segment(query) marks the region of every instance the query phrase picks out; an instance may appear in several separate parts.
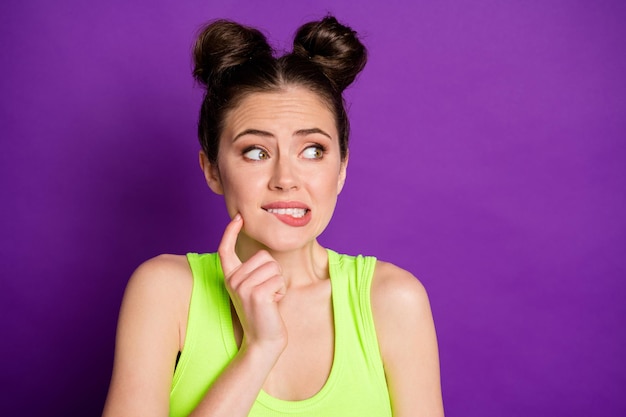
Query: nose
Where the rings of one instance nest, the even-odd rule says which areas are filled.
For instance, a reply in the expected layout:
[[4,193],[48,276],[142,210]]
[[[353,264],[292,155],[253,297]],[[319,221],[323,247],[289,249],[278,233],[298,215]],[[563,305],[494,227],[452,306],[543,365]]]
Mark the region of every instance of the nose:
[[288,156],[282,156],[274,159],[275,162],[273,168],[272,176],[269,184],[271,189],[276,190],[288,191],[291,190],[298,189],[299,185],[297,170],[293,163]]

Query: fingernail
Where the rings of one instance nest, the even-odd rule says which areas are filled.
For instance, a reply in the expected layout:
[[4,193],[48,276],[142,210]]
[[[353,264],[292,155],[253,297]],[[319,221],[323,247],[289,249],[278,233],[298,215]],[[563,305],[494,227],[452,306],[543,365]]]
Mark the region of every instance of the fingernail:
[[241,213],[237,213],[234,217],[233,220],[236,221],[240,221],[242,218],[240,214]]

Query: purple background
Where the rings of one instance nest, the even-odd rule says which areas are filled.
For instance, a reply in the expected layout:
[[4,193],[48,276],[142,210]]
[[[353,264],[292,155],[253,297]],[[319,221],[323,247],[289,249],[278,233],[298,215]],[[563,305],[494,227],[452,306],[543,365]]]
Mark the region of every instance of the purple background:
[[0,5],[0,141],[0,253],[3,332],[0,400],[3,415],[99,415],[111,373],[117,313],[126,281],[138,263],[161,252],[214,251],[227,219],[222,202],[207,189],[197,164],[196,119],[202,92],[191,81],[189,52],[195,31],[208,19],[226,17],[264,28],[278,48],[286,48],[296,27],[331,11],[361,33],[370,51],[370,63],[348,95],[353,131],[348,182],[323,243],[341,252],[372,254],[413,271],[429,289],[440,342],[443,393],[447,416],[555,416],[626,415],[625,316],[626,276],[626,104],[625,3],[621,1],[325,1],[105,1],[12,1]]

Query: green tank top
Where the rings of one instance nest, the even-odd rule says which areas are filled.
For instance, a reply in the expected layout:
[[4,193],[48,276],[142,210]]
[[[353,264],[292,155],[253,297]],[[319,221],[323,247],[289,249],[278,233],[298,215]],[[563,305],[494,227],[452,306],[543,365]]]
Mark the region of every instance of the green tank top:
[[[371,310],[370,290],[376,259],[371,257],[341,255],[328,249],[335,337],[335,346],[333,362],[329,376],[325,384],[318,393],[311,397],[300,401],[288,401],[275,398],[261,390],[250,412],[250,417],[270,417],[291,416],[314,417],[383,417],[392,415],[389,396]],[[170,417],[186,417],[199,403],[210,386],[237,353],[230,308],[230,299],[223,282],[223,274],[217,253],[199,254],[189,253],[187,257],[193,274],[193,287],[189,311],[185,344],[175,371],[170,396]]]

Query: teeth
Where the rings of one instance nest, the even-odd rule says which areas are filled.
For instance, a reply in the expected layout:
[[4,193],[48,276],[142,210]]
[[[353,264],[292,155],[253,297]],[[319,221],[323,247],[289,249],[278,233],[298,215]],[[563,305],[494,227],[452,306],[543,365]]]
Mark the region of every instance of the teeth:
[[306,213],[307,209],[295,208],[279,208],[277,209],[267,209],[268,212],[271,213],[283,215],[287,215],[291,216],[295,218],[299,218],[303,217]]

